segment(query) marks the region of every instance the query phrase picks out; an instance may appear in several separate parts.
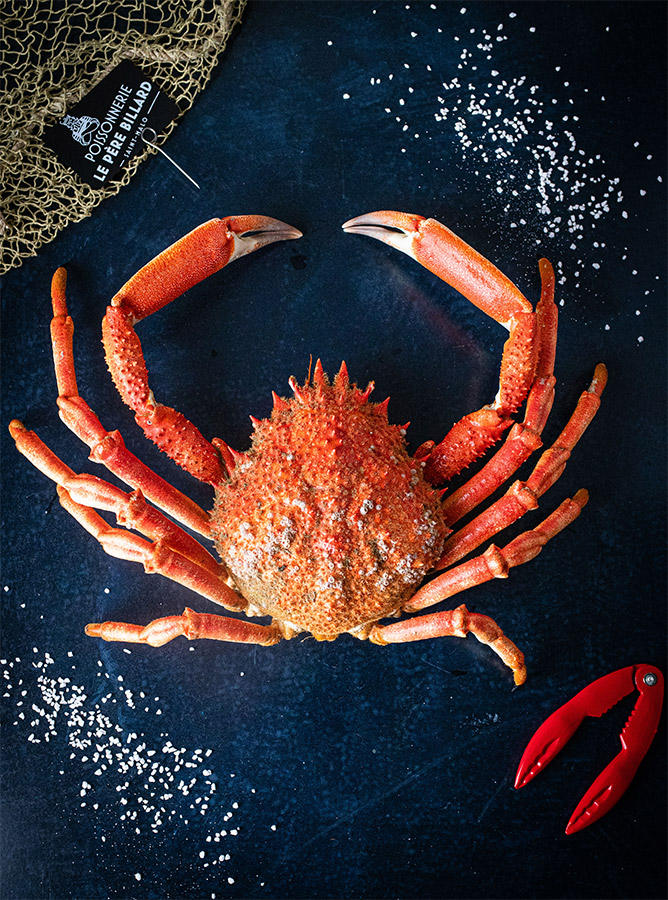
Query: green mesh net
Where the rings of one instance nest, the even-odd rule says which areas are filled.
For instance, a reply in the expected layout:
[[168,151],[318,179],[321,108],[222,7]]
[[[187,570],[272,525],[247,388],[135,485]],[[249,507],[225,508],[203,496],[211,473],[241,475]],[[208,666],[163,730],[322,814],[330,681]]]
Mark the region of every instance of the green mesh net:
[[[117,193],[131,178],[146,156],[157,151],[148,146],[130,160],[114,181],[97,190],[89,186],[61,162],[43,142],[42,135],[123,59],[129,59],[174,100],[182,116],[208,81],[235,25],[239,22],[246,0],[2,0],[0,7],[0,192],[0,274],[19,264],[68,224],[86,218],[102,200]],[[166,137],[176,125],[175,121],[163,132]]]

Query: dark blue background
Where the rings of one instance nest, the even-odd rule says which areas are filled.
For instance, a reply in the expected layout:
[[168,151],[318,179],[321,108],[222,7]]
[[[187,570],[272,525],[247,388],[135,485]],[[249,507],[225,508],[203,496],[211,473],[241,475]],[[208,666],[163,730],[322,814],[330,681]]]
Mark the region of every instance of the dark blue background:
[[[562,831],[580,796],[619,747],[618,736],[634,702],[627,699],[601,720],[589,720],[546,773],[517,793],[511,783],[528,737],[549,713],[594,678],[637,661],[665,666],[665,5],[661,3],[467,3],[251,2],[209,85],[164,148],[202,185],[198,192],[162,156],[149,159],[130,185],[5,278],[3,302],[3,644],[4,702],[2,895],[7,898],[168,897],[665,898],[665,734],[663,725],[626,796],[601,822],[572,837]],[[176,585],[107,556],[54,501],[54,487],[15,452],[5,425],[18,416],[75,469],[101,473],[58,419],[48,333],[50,276],[66,264],[80,389],[109,429],[120,427],[131,449],[204,506],[211,495],[144,441],[108,379],[99,338],[103,307],[126,278],[172,241],[213,215],[262,213],[284,219],[305,232],[300,242],[275,245],[229,268],[140,326],[155,395],[240,450],[249,446],[249,415],[268,415],[271,389],[286,394],[289,375],[304,379],[312,353],[332,372],[344,357],[355,381],[376,380],[376,399],[391,395],[391,420],[410,423],[410,447],[443,435],[453,420],[493,398],[504,331],[405,256],[375,242],[342,234],[339,225],[353,215],[385,207],[435,216],[491,258],[534,300],[539,292],[537,258],[545,254],[559,267],[561,311],[556,400],[545,438],[555,439],[600,359],[611,372],[601,411],[541,509],[549,511],[584,485],[592,497],[582,516],[532,563],[466,595],[468,607],[494,617],[526,652],[530,680],[513,692],[508,671],[471,637],[380,648],[345,636],[333,643],[293,640],[271,649],[178,641],[159,651],[85,639],[84,623],[112,618],[141,621],[208,604]],[[490,97],[527,124],[528,133],[508,160],[494,162],[492,132],[465,152],[452,116],[439,122],[440,97],[478,129],[467,98],[523,75],[522,103]],[[178,774],[198,778],[189,795],[170,798],[159,827],[147,809],[155,783],[114,761],[101,775],[75,732],[91,735],[102,711],[101,741],[117,735],[140,759],[164,762],[162,778],[175,769],[167,740],[195,763]],[[549,143],[549,119],[560,149],[548,178],[550,211],[537,209],[540,147]],[[581,230],[572,233],[565,209],[582,202]],[[71,717],[75,685],[84,692],[81,724]],[[60,706],[48,690],[58,683],[67,696]]]

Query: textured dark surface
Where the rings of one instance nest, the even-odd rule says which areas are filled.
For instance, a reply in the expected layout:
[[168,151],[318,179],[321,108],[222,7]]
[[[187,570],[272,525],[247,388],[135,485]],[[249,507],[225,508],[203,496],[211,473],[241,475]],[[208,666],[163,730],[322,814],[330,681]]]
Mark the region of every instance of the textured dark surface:
[[[633,700],[586,724],[544,774],[519,792],[511,784],[528,738],[549,713],[593,679],[632,662],[665,666],[665,5],[656,3],[512,4],[350,3],[251,3],[213,81],[164,148],[202,185],[198,192],[162,156],[147,161],[129,187],[5,278],[3,301],[3,606],[2,896],[8,898],[168,897],[665,898],[665,722],[625,797],[601,822],[569,838],[562,831],[580,796],[614,753]],[[344,637],[333,643],[293,640],[269,649],[178,640],[161,650],[106,644],[83,637],[84,623],[114,618],[140,622],[208,603],[132,564],[112,559],[58,506],[53,486],[16,453],[5,426],[18,416],[75,469],[102,474],[57,417],[48,331],[50,274],[67,264],[80,390],[110,428],[120,427],[131,450],[205,506],[211,495],[145,441],[109,382],[99,338],[104,304],[132,272],[182,234],[213,215],[265,213],[302,229],[302,240],[273,246],[235,264],[140,326],[155,395],[240,450],[249,445],[249,415],[268,415],[272,389],[285,394],[291,373],[303,382],[311,354],[333,373],[344,357],[354,381],[376,380],[376,400],[391,395],[390,420],[410,425],[410,447],[443,435],[454,419],[494,397],[504,331],[396,250],[339,230],[349,217],[384,207],[435,216],[492,259],[535,301],[539,291],[537,260],[543,253],[557,265],[561,313],[556,402],[544,437],[554,440],[600,359],[611,372],[601,411],[541,509],[547,512],[584,485],[592,497],[581,517],[533,562],[465,595],[470,608],[493,616],[528,655],[529,680],[513,692],[509,671],[472,637],[381,647]]]

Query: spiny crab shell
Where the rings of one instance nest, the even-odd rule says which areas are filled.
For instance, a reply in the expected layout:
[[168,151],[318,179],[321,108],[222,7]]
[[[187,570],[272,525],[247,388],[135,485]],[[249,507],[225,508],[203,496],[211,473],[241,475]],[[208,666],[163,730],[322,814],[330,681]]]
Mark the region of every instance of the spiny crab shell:
[[249,602],[248,613],[271,615],[286,635],[307,630],[317,639],[332,640],[345,631],[364,639],[376,621],[398,612],[440,557],[447,530],[440,510],[440,493],[424,480],[422,464],[407,453],[404,428],[388,423],[387,403],[369,403],[373,382],[363,391],[349,383],[345,363],[331,384],[317,361],[312,384],[299,385],[291,378],[294,399],[275,397],[271,418],[253,421],[255,429],[250,450],[238,456],[229,480],[217,488],[211,531],[236,588]]

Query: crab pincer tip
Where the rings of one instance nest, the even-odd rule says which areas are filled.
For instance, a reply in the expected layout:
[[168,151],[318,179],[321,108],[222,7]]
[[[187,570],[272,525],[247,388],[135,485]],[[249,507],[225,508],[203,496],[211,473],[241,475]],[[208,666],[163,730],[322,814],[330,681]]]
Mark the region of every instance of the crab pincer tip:
[[402,232],[413,232],[417,230],[424,217],[420,215],[388,210],[381,210],[356,216],[343,223],[342,227],[344,231],[352,233],[366,233],[376,237],[376,232],[382,232],[386,230],[392,230]]
[[424,216],[394,211],[385,210],[365,214],[352,218],[341,226],[346,233],[361,234],[375,238],[380,241],[415,258],[415,251],[413,245],[414,239],[419,232],[421,224],[424,220]]
[[242,245],[247,245],[255,249],[277,241],[298,239],[304,236],[300,230],[280,220],[268,216],[256,215],[245,215],[243,216],[232,216],[227,220],[229,229],[236,241]]

